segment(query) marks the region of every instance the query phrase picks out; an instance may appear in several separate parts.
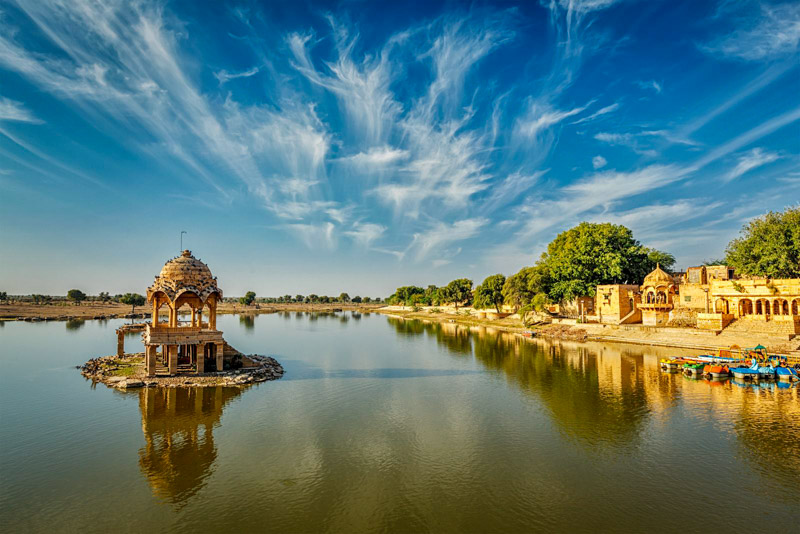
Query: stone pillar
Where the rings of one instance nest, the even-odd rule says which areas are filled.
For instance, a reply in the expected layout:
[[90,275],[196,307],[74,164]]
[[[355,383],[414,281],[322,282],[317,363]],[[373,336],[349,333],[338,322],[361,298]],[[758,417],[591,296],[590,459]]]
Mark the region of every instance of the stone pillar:
[[176,375],[178,370],[178,345],[169,345],[168,348],[168,354],[169,358],[168,362],[169,374],[172,375]]
[[124,355],[124,332],[120,330],[117,330],[117,356],[120,357]]
[[157,347],[156,345],[147,345],[145,350],[146,366],[146,374],[148,377],[152,377],[156,375],[156,369]]
[[193,307],[191,307],[191,323],[190,323],[192,327],[199,326],[195,323],[196,319],[196,315],[195,308]]
[[224,369],[223,354],[223,343],[216,343],[216,359],[217,371],[221,371]]
[[202,307],[198,309],[197,320],[197,326],[201,328],[202,328],[202,319],[203,309]]
[[208,307],[210,308],[209,315],[209,328],[213,330],[216,330],[216,301],[213,301],[215,302]]
[[205,343],[201,343],[196,346],[197,350],[196,359],[196,371],[199,375],[205,372],[204,364],[205,365]]
[[157,304],[157,297],[155,297],[153,301],[153,311],[151,321],[152,326],[157,326],[158,322],[158,312],[159,310]]

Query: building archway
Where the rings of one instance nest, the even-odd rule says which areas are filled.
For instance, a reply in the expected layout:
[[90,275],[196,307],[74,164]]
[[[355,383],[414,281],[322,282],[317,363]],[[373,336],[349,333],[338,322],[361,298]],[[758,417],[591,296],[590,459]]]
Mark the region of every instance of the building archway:
[[753,315],[753,302],[749,299],[743,299],[739,301],[739,316]]
[[792,301],[791,310],[791,314],[794,315],[800,315],[800,309],[799,311],[800,305],[800,299],[795,299]]
[[756,300],[755,307],[755,314],[758,315],[763,315],[763,305],[762,300],[758,299],[760,300]]
[[714,307],[716,313],[720,313],[729,314],[729,302],[722,298],[716,300]]

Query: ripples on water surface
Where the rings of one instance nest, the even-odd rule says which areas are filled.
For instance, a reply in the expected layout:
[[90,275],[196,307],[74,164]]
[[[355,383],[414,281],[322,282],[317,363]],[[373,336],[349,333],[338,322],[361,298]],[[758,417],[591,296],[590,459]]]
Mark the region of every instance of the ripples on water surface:
[[[283,379],[240,390],[235,388],[117,391],[92,386],[73,368],[90,357],[113,352],[117,322],[0,323],[0,416],[0,523],[4,532],[108,531],[441,532],[594,531],[603,530],[652,531],[797,531],[800,520],[800,401],[797,388],[696,381],[658,371],[657,359],[682,351],[626,345],[552,344],[476,329],[345,312],[336,314],[285,313],[252,317],[220,316],[219,325],[231,343],[244,352],[275,355],[288,371]],[[140,345],[138,334],[127,339],[129,350]]]

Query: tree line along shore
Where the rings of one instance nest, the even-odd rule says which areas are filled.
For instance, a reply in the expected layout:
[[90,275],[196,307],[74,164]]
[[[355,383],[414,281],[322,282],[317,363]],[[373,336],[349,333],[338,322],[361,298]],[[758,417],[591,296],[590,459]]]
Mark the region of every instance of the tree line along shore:
[[[386,301],[390,305],[418,308],[435,306],[470,307],[477,309],[493,309],[498,313],[510,311],[524,315],[529,312],[542,312],[550,305],[571,301],[579,297],[594,297],[597,285],[618,284],[641,284],[644,277],[658,266],[667,271],[671,271],[677,261],[672,253],[645,246],[635,239],[632,231],[623,225],[584,222],[557,235],[535,263],[507,277],[499,273],[488,276],[476,287],[470,278],[458,278],[443,286],[429,285],[425,287],[411,285],[399,287]],[[724,258],[704,260],[703,265],[728,265],[744,276],[778,278],[800,278],[800,205],[778,212],[770,212],[745,224],[738,237],[728,243]]]

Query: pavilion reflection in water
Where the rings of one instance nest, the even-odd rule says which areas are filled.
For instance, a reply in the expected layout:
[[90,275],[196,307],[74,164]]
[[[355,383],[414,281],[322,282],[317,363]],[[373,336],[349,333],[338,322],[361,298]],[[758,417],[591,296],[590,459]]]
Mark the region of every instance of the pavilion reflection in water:
[[142,471],[156,496],[175,505],[182,506],[205,485],[206,479],[213,473],[217,452],[212,430],[219,424],[224,406],[244,391],[238,388],[209,387],[205,388],[146,388],[139,391],[139,400],[145,444],[139,451],[139,464]]

